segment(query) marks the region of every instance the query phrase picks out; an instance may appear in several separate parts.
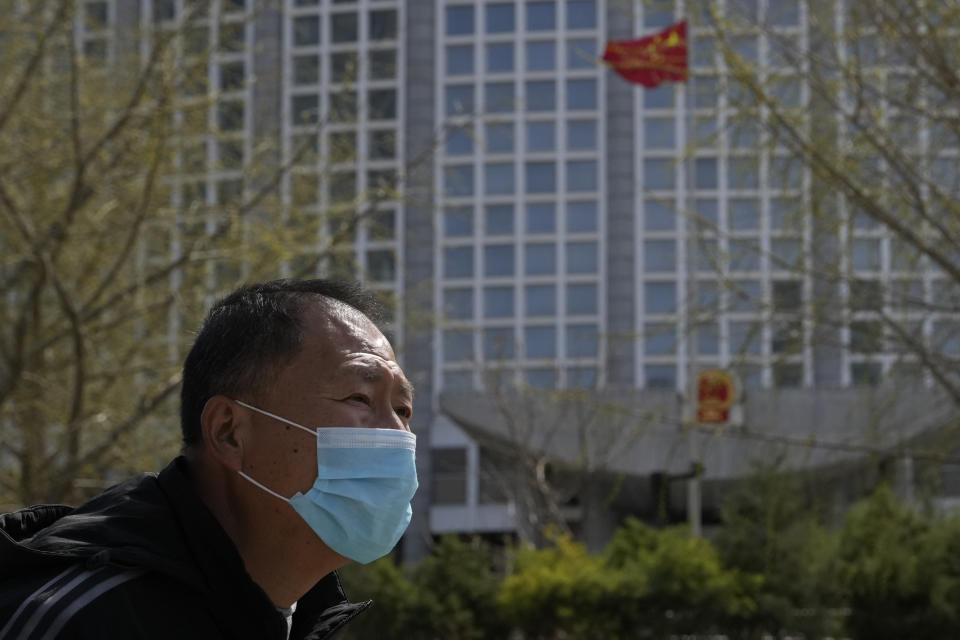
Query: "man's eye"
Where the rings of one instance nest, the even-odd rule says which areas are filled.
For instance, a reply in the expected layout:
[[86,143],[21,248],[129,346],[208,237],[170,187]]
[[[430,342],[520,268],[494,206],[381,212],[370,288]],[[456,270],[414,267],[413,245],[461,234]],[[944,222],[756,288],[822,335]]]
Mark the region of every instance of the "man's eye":
[[372,405],[371,404],[370,399],[366,396],[362,394],[354,394],[350,396],[349,395],[348,400],[359,402],[368,406]]

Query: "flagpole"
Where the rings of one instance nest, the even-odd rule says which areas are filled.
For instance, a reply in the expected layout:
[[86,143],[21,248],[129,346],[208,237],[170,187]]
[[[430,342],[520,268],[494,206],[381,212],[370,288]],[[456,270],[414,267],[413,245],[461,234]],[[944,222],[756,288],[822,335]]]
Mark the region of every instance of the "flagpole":
[[688,21],[686,31],[688,63],[688,82],[684,84],[685,160],[684,206],[686,281],[684,305],[687,367],[685,397],[691,476],[687,483],[688,492],[687,507],[691,534],[698,537],[702,535],[702,474],[700,433],[698,427],[697,416],[698,331],[695,319],[698,302],[696,273],[698,266],[697,217],[693,195],[695,184],[695,116],[696,76],[693,71],[694,53],[694,24]]
[[[683,231],[676,227],[677,239],[683,242],[683,258],[678,264],[677,286],[683,291],[683,303],[675,311],[680,331],[677,341],[678,390],[681,417],[689,427],[686,431],[690,447],[691,473],[679,476],[688,478],[688,516],[693,534],[701,534],[700,511],[700,478],[701,472],[698,431],[695,427],[696,410],[692,399],[695,394],[693,381],[697,368],[696,324],[691,321],[691,307],[696,297],[696,222],[692,213],[694,204],[692,198],[695,171],[690,141],[693,137],[693,83],[681,93],[683,101],[681,118],[684,124],[679,128],[681,160],[684,164],[680,173],[683,193],[674,197],[674,206],[684,214]],[[653,34],[631,41],[608,41],[602,59],[627,81],[652,89],[666,82],[688,82],[690,75],[690,34],[687,21],[683,20]],[[679,275],[681,261],[683,276]]]

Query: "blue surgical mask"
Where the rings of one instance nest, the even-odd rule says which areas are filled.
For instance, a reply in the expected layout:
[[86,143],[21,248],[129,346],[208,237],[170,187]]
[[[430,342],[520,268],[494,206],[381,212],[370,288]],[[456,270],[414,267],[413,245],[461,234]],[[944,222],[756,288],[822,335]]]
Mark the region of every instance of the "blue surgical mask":
[[240,405],[315,435],[317,439],[317,456],[318,474],[311,489],[305,494],[299,493],[288,499],[240,471],[240,475],[258,487],[278,498],[288,502],[326,544],[337,553],[364,565],[389,553],[397,543],[409,524],[412,513],[410,502],[418,486],[415,460],[416,436],[412,433],[396,429],[328,427],[312,429],[237,400]]

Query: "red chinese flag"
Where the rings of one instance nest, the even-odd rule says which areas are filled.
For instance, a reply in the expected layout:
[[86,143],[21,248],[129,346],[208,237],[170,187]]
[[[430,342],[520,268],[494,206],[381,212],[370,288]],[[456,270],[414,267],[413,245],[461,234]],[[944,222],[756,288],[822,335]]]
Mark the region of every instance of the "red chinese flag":
[[650,88],[656,87],[665,81],[686,82],[688,70],[687,53],[686,21],[681,21],[656,34],[641,39],[628,41],[608,41],[602,60],[608,63],[626,80]]

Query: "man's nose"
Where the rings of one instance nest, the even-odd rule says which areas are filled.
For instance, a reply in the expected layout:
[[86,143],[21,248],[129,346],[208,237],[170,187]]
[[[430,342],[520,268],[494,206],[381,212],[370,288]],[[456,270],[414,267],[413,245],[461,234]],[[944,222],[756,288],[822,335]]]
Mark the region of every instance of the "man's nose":
[[381,408],[378,412],[377,421],[377,428],[392,429],[396,429],[404,431],[411,431],[408,422],[397,413],[397,411],[391,402],[386,402],[381,404]]

